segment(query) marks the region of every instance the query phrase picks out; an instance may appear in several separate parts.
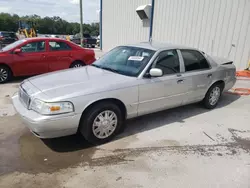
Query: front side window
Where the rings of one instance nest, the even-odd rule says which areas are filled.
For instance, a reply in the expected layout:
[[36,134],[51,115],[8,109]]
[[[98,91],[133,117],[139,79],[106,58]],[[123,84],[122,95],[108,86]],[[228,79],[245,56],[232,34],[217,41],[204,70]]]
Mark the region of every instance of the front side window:
[[152,68],[158,68],[162,70],[164,76],[165,75],[179,73],[180,71],[180,64],[178,55],[176,50],[168,50],[166,51],[161,52],[156,60],[157,61],[153,64]]
[[181,50],[181,51],[183,58],[186,72],[191,71],[204,69],[208,69],[209,67],[209,65],[207,61],[203,55],[199,52],[194,50]]
[[50,51],[60,51],[67,50],[71,50],[71,47],[67,44],[65,42],[51,41],[49,43]]
[[135,77],[139,75],[140,73],[150,60],[155,52],[153,50],[136,47],[128,46],[121,46],[115,48],[102,57],[92,64],[92,66],[93,66],[110,71],[120,74],[131,76]]
[[31,42],[21,47],[22,52],[26,53],[31,52],[41,52],[45,51],[45,41],[39,41],[37,42]]

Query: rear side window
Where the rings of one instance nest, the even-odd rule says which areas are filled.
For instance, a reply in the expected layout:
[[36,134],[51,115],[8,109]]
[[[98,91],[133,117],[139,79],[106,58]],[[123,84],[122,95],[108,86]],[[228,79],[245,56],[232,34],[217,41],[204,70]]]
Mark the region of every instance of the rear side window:
[[88,34],[83,34],[83,37],[85,38],[89,38],[92,37]]
[[60,51],[67,50],[71,50],[71,47],[67,44],[65,42],[51,41],[49,43],[50,51]]
[[194,50],[181,50],[181,51],[183,58],[186,72],[191,71],[204,69],[208,69],[210,67],[207,61],[203,55],[199,52]]

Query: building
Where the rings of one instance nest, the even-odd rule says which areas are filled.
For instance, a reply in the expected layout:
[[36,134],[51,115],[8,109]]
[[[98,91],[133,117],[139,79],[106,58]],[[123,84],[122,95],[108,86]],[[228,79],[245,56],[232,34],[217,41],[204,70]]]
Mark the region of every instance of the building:
[[[101,0],[101,9],[100,13],[101,27],[101,45],[103,50],[107,51],[116,46],[129,43],[133,43],[152,40],[162,42],[166,42],[185,45],[198,48],[211,55],[224,57],[233,60],[238,70],[246,68],[250,58],[250,0]],[[143,5],[151,5],[150,14],[150,18],[142,20],[137,14],[136,9]]]

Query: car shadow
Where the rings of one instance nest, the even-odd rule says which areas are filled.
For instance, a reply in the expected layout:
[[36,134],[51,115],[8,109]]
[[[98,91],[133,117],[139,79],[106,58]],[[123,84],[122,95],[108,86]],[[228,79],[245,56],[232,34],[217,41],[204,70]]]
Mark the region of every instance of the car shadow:
[[[205,113],[211,111],[205,108],[199,103],[184,106],[163,111],[147,115],[132,119],[127,121],[124,131],[120,134],[115,137],[114,140],[118,140],[122,138],[153,129],[163,126],[170,126],[171,123],[178,122],[185,123],[185,119]],[[59,152],[67,152],[83,150],[94,146],[90,144],[79,134],[59,138],[49,139],[44,139],[43,141],[48,147],[54,151]],[[216,108],[222,108],[229,105],[240,98],[240,95],[224,94],[223,95],[220,102]]]
[[94,145],[92,145],[86,141],[80,133],[76,133],[78,134],[63,137],[50,139],[42,139],[42,140],[48,147],[54,151],[59,152],[69,152],[81,150],[89,148],[93,146]]
[[20,83],[26,79],[30,78],[32,76],[22,76],[18,77],[15,77],[10,81],[5,84],[10,84],[13,83],[11,84]]
[[[118,139],[136,134],[142,132],[154,129],[162,126],[166,126],[170,125],[175,122],[185,123],[185,119],[209,112],[210,110],[203,107],[203,104],[199,103],[194,103],[196,104],[192,104],[175,108],[166,110],[159,112],[147,115],[132,119],[127,121],[126,126],[124,132],[117,136],[116,139]],[[220,102],[216,108],[222,108],[229,105],[240,98],[240,96],[239,95],[235,95],[224,93],[222,97]]]

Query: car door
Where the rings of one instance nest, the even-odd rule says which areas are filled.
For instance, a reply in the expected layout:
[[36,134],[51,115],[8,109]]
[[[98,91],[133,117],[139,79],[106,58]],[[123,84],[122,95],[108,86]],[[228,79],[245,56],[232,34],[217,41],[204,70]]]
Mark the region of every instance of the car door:
[[56,41],[50,40],[49,43],[49,49],[48,58],[47,56],[49,63],[49,71],[53,71],[65,69],[69,68],[69,67],[72,62],[72,50],[70,46],[65,42],[61,41]]
[[48,63],[46,57],[46,49],[45,42],[46,41],[43,40],[39,41],[33,41],[27,42],[22,46],[20,47],[21,51],[20,53],[14,53],[13,56],[13,66],[14,68],[15,74],[20,76],[23,75],[35,75],[44,73],[48,72]]
[[183,79],[181,74],[183,67],[179,54],[176,50],[167,50],[159,53],[158,57],[157,57],[150,68],[160,68],[163,72],[163,76],[159,77],[153,77],[143,78],[142,82],[139,86],[139,96],[138,115],[141,115],[161,110],[178,106],[182,105],[182,101],[189,89],[189,86],[185,86],[183,83]]
[[202,53],[196,50],[192,50],[185,49],[181,50],[180,50],[184,63],[184,67],[185,71],[182,75],[183,78],[185,83],[190,85],[192,87],[191,90],[193,92],[189,92],[186,98],[184,99],[183,104],[186,104],[202,100],[204,97],[207,91],[209,86],[211,85],[213,78],[212,70],[208,62]]

